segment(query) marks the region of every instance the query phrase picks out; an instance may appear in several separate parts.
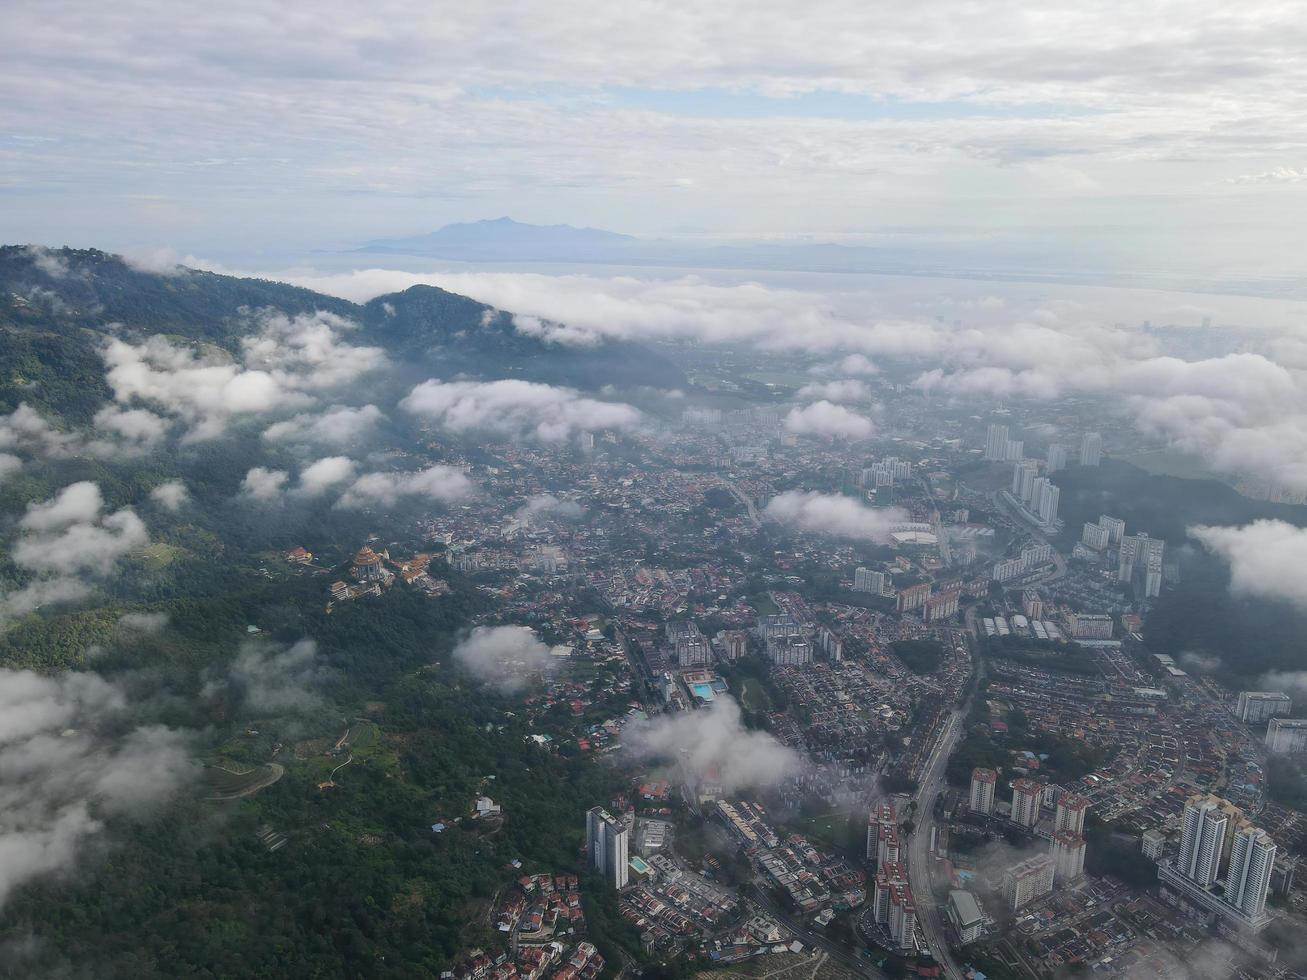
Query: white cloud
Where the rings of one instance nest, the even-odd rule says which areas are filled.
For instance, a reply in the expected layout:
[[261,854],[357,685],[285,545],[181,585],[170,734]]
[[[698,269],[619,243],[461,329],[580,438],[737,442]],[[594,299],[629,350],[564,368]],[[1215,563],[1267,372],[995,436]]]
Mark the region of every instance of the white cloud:
[[895,526],[911,519],[901,508],[870,508],[849,497],[814,492],[788,491],[772,498],[764,508],[763,515],[770,520],[795,527],[801,530],[860,540],[884,542]]
[[103,831],[106,816],[138,816],[169,798],[192,774],[184,734],[159,726],[131,724],[133,710],[122,689],[91,673],[69,673],[45,677],[28,671],[0,670],[0,903],[5,902],[15,888],[41,876],[74,869],[85,845]]
[[168,626],[170,619],[170,614],[165,611],[150,613],[126,613],[119,617],[118,622],[119,628],[126,631],[145,634],[158,634]]
[[1211,552],[1226,560],[1230,567],[1230,588],[1233,593],[1283,600],[1307,609],[1307,581],[1301,573],[1307,562],[1307,530],[1278,520],[1261,520],[1239,527],[1194,526],[1189,529],[1189,534]]
[[166,436],[172,422],[145,409],[125,409],[116,405],[108,405],[95,414],[91,430],[66,431],[56,427],[26,403],[21,403],[11,414],[0,417],[0,449],[11,449],[28,457],[57,459],[86,455],[102,458],[114,458],[139,455],[153,451]]
[[267,371],[283,385],[311,390],[338,388],[385,367],[388,361],[382,348],[350,345],[340,338],[356,328],[356,324],[346,318],[323,311],[292,316],[273,311],[262,311],[256,319],[258,333],[241,339],[243,361],[248,369]]
[[[349,320],[324,312],[291,317],[264,310],[253,317],[254,333],[242,338],[240,362],[220,350],[178,345],[163,336],[154,336],[137,345],[111,338],[103,350],[108,382],[118,403],[140,400],[181,418],[188,426],[187,439],[207,439],[223,433],[230,419],[311,405],[318,394],[348,384],[387,364],[380,348],[350,345],[340,338],[354,327]],[[337,415],[335,423],[348,421]]]
[[802,759],[768,733],[746,729],[742,722],[740,709],[731,697],[715,699],[708,708],[652,719],[644,723],[633,722],[625,727],[623,747],[643,761],[679,766],[689,779],[696,780],[714,772],[725,793],[776,785],[801,771]]
[[301,413],[287,420],[272,424],[263,432],[263,438],[271,442],[304,443],[338,447],[346,447],[370,436],[384,416],[377,406],[369,404],[359,407],[337,405],[322,413]]
[[40,573],[56,573],[62,576],[82,574],[107,575],[121,558],[147,544],[149,540],[145,526],[132,510],[124,509],[102,516],[103,501],[98,486],[90,482],[81,482],[67,486],[54,498],[44,503],[30,505],[19,523],[19,536],[12,548],[13,559],[19,566]]
[[836,366],[838,372],[847,375],[873,376],[879,373],[879,368],[866,356],[859,354],[851,354],[841,359]]
[[844,407],[825,400],[821,400],[800,408],[794,408],[787,415],[783,423],[785,429],[792,433],[824,436],[833,438],[866,439],[874,433],[874,426],[870,420]]
[[145,409],[125,409],[116,405],[109,405],[97,412],[93,420],[93,425],[102,435],[87,445],[87,451],[92,455],[107,457],[142,454],[153,451],[166,437],[173,422]]
[[297,492],[311,496],[320,495],[328,490],[350,481],[355,476],[356,466],[353,460],[342,456],[320,458],[300,472]]
[[170,512],[175,512],[181,509],[190,499],[190,493],[183,481],[175,479],[160,484],[150,491],[151,499]]
[[442,382],[431,380],[417,385],[401,404],[406,411],[439,424],[449,431],[457,433],[481,431],[512,438],[532,436],[544,442],[560,442],[584,431],[633,428],[640,420],[640,413],[630,405],[591,399],[570,388],[511,379],[486,382]]
[[457,663],[481,682],[490,684],[505,692],[515,692],[524,688],[531,677],[546,669],[551,659],[551,651],[530,628],[519,626],[482,627],[474,629],[453,648],[452,655]]
[[289,479],[289,475],[286,471],[269,469],[264,467],[256,467],[249,469],[242,481],[241,490],[242,494],[254,500],[269,501],[280,498]]
[[0,450],[13,450],[29,455],[59,457],[70,455],[80,443],[76,435],[55,428],[40,413],[24,402],[7,416],[0,416]]
[[210,681],[205,688],[205,696],[213,696],[221,691],[241,705],[247,714],[262,715],[303,714],[318,711],[328,706],[321,690],[326,680],[326,669],[319,659],[315,642],[306,638],[286,647],[259,638],[243,642],[235,659],[222,677]]
[[22,460],[18,457],[10,453],[0,452],[0,483],[2,483],[10,477],[22,470]]
[[475,487],[462,469],[440,464],[435,464],[417,472],[382,472],[365,474],[353,482],[338,500],[337,507],[362,508],[379,505],[389,507],[404,499],[450,502],[464,499],[472,495]]
[[574,501],[559,498],[551,494],[541,494],[532,497],[515,512],[516,520],[526,523],[536,518],[551,517],[566,520],[579,520],[585,513],[584,507]]
[[67,278],[70,273],[70,268],[65,258],[59,254],[39,245],[29,245],[24,249],[35,268],[43,273],[51,279],[60,280]]
[[865,383],[854,379],[844,379],[805,385],[798,390],[796,398],[800,400],[822,400],[830,402],[853,402],[870,400],[870,392]]

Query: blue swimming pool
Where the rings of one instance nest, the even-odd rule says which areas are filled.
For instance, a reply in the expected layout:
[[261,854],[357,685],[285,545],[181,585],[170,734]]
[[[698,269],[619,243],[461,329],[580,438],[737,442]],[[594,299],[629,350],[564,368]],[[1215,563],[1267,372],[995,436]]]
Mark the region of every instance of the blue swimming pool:
[[696,697],[700,698],[706,702],[711,702],[714,698],[713,686],[708,683],[696,683],[692,685],[692,690]]

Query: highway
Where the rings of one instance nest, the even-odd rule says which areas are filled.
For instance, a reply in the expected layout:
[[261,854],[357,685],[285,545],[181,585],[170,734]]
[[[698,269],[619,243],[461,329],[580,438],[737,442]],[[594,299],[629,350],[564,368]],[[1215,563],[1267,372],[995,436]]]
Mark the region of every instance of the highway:
[[[933,879],[933,862],[930,852],[931,831],[935,824],[934,800],[945,789],[947,762],[955,746],[965,732],[965,722],[975,690],[974,686],[965,703],[951,714],[926,764],[918,787],[915,826],[908,845],[907,872],[917,911],[917,920],[928,947],[943,970],[944,977],[953,980],[961,980],[964,972],[947,944],[945,924],[934,896]],[[983,665],[975,646],[968,635],[967,641],[972,652],[973,676],[983,677]]]
[[753,501],[732,482],[724,479],[722,482],[739,501],[745,505],[750,520],[756,526],[761,526],[762,522]]

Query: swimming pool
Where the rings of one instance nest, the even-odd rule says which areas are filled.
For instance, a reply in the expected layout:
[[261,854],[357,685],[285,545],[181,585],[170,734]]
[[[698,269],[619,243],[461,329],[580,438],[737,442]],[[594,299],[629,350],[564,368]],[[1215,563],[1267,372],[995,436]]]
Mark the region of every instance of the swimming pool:
[[707,702],[713,701],[714,697],[713,686],[708,683],[696,683],[692,685],[692,690],[695,696]]

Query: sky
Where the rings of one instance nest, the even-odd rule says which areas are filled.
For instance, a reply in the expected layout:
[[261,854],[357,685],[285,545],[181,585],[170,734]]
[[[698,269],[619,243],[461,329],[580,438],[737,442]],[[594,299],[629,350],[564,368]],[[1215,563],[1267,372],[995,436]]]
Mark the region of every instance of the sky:
[[689,3],[633,2],[317,3],[8,0],[0,9],[0,239],[121,249],[159,248],[252,262],[265,253],[347,248],[368,239],[426,232],[450,222],[508,215],[522,221],[603,227],[643,236],[838,240],[926,246],[961,242],[1055,251],[1068,265],[1252,276],[1296,275],[1304,258],[1300,217],[1307,209],[1307,30],[1300,4],[1264,0],[1236,5],[1209,2],[996,4],[946,0],[909,5],[855,0]]

